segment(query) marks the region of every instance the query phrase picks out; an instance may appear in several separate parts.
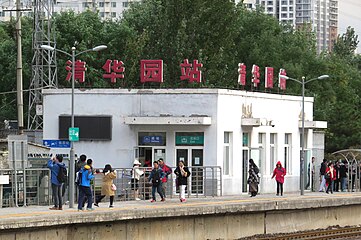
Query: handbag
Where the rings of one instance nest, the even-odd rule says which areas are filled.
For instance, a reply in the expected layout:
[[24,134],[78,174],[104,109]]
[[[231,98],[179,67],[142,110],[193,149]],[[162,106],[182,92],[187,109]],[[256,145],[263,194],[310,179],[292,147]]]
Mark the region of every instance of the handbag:
[[118,190],[117,189],[116,185],[114,184],[111,185],[111,190],[114,191]]

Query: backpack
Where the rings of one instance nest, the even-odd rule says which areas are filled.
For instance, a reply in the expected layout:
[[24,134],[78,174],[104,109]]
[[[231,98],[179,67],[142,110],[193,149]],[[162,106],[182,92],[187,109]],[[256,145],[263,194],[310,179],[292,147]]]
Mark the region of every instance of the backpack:
[[82,173],[83,172],[79,171],[77,172],[76,173],[75,184],[79,186],[80,184],[81,186],[82,178]]
[[159,186],[160,180],[161,182],[159,170],[155,170],[153,175],[152,180],[153,185],[157,186],[158,184]]
[[61,166],[59,166],[59,171],[57,177],[57,181],[58,179],[59,183],[65,183],[67,178],[67,169],[65,167]]

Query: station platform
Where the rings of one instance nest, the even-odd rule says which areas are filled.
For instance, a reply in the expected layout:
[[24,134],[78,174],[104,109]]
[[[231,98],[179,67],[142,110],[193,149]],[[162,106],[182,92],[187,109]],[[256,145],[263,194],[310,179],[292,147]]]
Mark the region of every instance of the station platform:
[[0,239],[78,239],[168,239],[170,235],[174,239],[235,239],[260,234],[267,234],[311,230],[333,226],[352,226],[361,225],[361,193],[339,192],[333,194],[305,192],[303,196],[298,193],[287,194],[283,196],[269,195],[260,195],[251,198],[247,195],[234,196],[190,198],[183,204],[177,199],[168,199],[164,202],[137,201],[115,202],[114,208],[109,208],[109,203],[105,201],[100,203],[99,207],[94,207],[95,211],[78,211],[76,207],[72,210],[65,204],[62,211],[56,210],[49,210],[49,206],[35,206],[0,209]]

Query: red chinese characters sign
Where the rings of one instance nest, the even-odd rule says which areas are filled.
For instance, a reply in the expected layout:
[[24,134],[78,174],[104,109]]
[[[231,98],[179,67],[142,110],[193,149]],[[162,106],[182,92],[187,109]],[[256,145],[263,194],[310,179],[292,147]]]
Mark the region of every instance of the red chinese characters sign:
[[140,77],[141,83],[150,82],[157,82],[162,83],[163,81],[163,60],[141,60],[140,62],[141,66],[140,73]]
[[118,78],[123,79],[124,77],[125,68],[123,65],[125,64],[121,61],[115,60],[110,60],[108,59],[102,68],[105,70],[106,74],[103,74],[103,78],[109,78],[111,82],[112,83],[116,83],[116,79]]
[[271,67],[266,67],[265,70],[265,88],[273,88],[273,81],[274,69]]
[[[153,82],[163,83],[163,60],[140,60],[140,83]],[[181,73],[180,80],[188,80],[190,83],[195,82],[202,83],[202,70],[203,64],[198,62],[198,60],[194,60],[190,63],[188,59],[184,59],[180,66]],[[106,72],[102,75],[104,79],[110,79],[110,83],[116,83],[117,79],[124,79],[125,75],[125,69],[123,61],[115,59],[113,60],[108,59],[105,63],[102,68]],[[73,78],[82,84],[85,80],[86,63],[76,59],[74,66],[75,73]],[[274,82],[274,68],[270,67],[265,67],[265,89],[273,88]],[[246,81],[247,68],[244,63],[238,63],[238,84],[246,87],[247,79]],[[258,87],[260,83],[260,67],[254,64],[252,67],[252,82],[254,87]],[[72,77],[72,61],[66,61],[67,66],[65,68],[68,72],[66,79],[68,82]],[[279,78],[279,82],[278,87],[282,90],[286,89],[286,78]],[[286,70],[280,69],[279,75],[283,75],[286,76]]]
[[[85,71],[87,70],[85,66],[86,64],[86,62],[82,62],[81,60],[76,60],[74,66],[74,80],[76,80],[80,83],[83,83],[85,80]],[[72,63],[69,59],[66,63],[67,66],[65,68],[68,72],[67,76],[66,77],[66,81],[68,81],[71,79],[72,75]]]
[[238,83],[243,86],[247,85],[246,84],[246,65],[244,63],[240,63],[238,66]]
[[260,78],[259,80],[260,76],[259,67],[260,66],[254,65],[252,67],[252,81],[254,85],[254,87],[258,87],[259,82],[260,84]]
[[286,76],[286,74],[287,74],[285,69],[280,69],[279,76],[279,82],[278,86],[281,90],[285,90],[286,88],[286,79],[280,76]]
[[189,59],[184,59],[183,63],[180,64],[181,70],[181,74],[180,79],[183,80],[189,80],[190,84],[192,82],[196,82],[200,83],[202,80],[202,72],[197,68],[203,67],[203,64],[199,63],[198,64],[198,60],[193,60],[193,64],[190,64],[188,60]]

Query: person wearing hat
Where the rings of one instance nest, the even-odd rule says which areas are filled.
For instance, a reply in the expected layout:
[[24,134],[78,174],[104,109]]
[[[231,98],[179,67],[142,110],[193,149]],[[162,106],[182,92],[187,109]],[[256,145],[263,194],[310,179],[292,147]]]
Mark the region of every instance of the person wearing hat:
[[131,184],[131,189],[134,190],[135,198],[135,200],[141,200],[139,197],[139,181],[140,177],[144,174],[144,171],[140,169],[141,164],[138,159],[135,159],[133,163],[132,175]]

